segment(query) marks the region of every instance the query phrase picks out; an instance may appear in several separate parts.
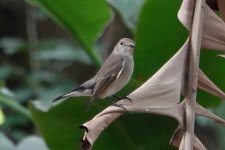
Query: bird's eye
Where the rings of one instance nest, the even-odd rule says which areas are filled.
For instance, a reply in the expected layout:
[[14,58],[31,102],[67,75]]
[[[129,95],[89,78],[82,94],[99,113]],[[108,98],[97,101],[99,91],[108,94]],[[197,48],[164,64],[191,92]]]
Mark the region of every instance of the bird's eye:
[[121,47],[124,43],[122,40],[120,43]]

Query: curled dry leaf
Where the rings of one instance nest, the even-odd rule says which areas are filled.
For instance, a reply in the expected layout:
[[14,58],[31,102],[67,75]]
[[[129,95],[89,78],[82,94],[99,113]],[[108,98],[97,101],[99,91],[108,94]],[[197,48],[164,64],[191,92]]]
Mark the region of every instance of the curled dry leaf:
[[[224,21],[220,18],[206,5],[205,4],[203,9],[204,11],[204,18],[203,31],[202,46],[206,48],[218,50],[225,51],[225,25]],[[178,17],[182,24],[190,31],[192,24],[192,20],[190,19],[194,14],[194,1],[184,0],[178,13]]]
[[170,141],[170,144],[175,146],[178,147],[179,147],[183,136],[183,130],[179,125],[176,130],[174,132]]
[[225,51],[225,22],[220,18],[206,5],[204,8],[204,25],[203,33],[202,46],[206,48],[218,50]]
[[[125,105],[121,108],[117,106],[110,106],[97,115],[91,120],[81,125],[81,129],[82,128],[86,130],[81,142],[81,146],[83,150],[91,149],[95,141],[99,136],[103,130],[111,124],[111,123],[125,112],[124,109],[129,112],[140,112],[158,114],[167,116],[171,117],[175,119],[179,122],[179,126],[183,127],[183,103],[182,103],[169,107],[160,108],[156,108],[148,106],[144,107],[145,106],[139,106]],[[119,102],[123,103],[123,101],[128,101],[126,100],[122,100]]]
[[[87,150],[91,148],[95,141],[103,130],[113,121],[120,116],[123,112],[124,111],[120,109],[122,108],[111,106],[110,106],[100,113],[96,115],[93,119],[80,126],[80,128],[82,128],[86,130],[85,134],[82,140],[81,141],[81,149]],[[112,112],[113,110],[113,113],[109,113]]]

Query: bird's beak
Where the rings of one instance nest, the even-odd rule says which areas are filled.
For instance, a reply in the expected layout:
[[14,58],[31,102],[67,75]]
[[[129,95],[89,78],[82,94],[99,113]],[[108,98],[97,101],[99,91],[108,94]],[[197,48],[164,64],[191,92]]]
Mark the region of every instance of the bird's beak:
[[135,44],[134,43],[130,43],[129,42],[128,47],[134,48],[135,46]]

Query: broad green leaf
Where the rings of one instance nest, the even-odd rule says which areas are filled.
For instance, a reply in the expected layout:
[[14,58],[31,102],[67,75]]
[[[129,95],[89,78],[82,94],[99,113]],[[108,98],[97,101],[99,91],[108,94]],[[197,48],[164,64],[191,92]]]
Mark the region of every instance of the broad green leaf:
[[73,46],[71,43],[63,41],[64,40],[53,40],[49,41],[45,40],[40,43],[41,47],[39,51],[37,51],[35,55],[35,59],[39,60],[40,62],[45,61],[50,61],[54,60],[61,61],[79,61],[86,64],[90,65],[92,63],[90,59],[83,49]]
[[70,98],[63,103],[49,110],[47,111],[49,112],[40,111],[40,109],[35,109],[38,107],[44,108],[41,106],[35,106],[35,104],[31,105],[31,111],[35,122],[38,127],[48,146],[51,150],[60,150],[64,149],[69,150],[79,149],[79,143],[81,136],[82,132],[79,128],[79,126],[87,115],[90,117],[90,112],[86,113],[84,113],[87,105],[86,104],[84,99],[78,98]]
[[164,63],[170,59],[183,44],[185,42],[188,35],[186,30],[177,19],[177,12],[181,4],[181,1],[177,0],[166,1],[162,0],[148,0],[144,5],[142,10],[140,14],[139,21],[137,26],[136,35],[135,40],[136,38],[135,61],[135,70],[134,74],[135,78],[142,81],[147,79],[161,67]]
[[111,15],[109,9],[106,4],[105,0],[94,0],[96,1],[90,0],[63,0],[65,1],[59,0],[36,0],[38,3],[40,7],[41,7],[52,17],[67,29],[85,48],[87,52],[97,66],[98,65],[100,64],[100,61],[96,52],[96,51],[93,50],[93,46],[106,24],[109,20]]

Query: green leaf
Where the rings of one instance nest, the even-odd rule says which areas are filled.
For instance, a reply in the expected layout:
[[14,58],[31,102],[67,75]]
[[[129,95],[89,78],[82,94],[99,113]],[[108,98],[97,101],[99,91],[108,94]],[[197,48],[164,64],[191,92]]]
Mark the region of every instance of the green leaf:
[[144,5],[140,15],[139,21],[137,27],[136,33],[135,64],[135,70],[134,75],[136,79],[141,80],[145,80],[155,73],[158,69],[176,53],[183,44],[187,38],[188,34],[187,30],[181,25],[177,18],[177,13],[182,1],[176,0],[167,1],[163,0],[148,0]]
[[13,95],[7,88],[2,85],[0,85],[0,104],[3,104],[20,113],[29,119],[32,119],[31,116],[30,112],[26,108],[22,106],[17,102],[14,100],[14,96]]
[[82,131],[78,128],[80,124],[84,121],[84,117],[90,116],[90,114],[86,113],[84,113],[86,105],[84,99],[78,98],[71,98],[66,101],[60,105],[51,109],[46,112],[42,111],[40,111],[40,108],[43,109],[43,106],[37,106],[37,104],[32,104],[30,108],[36,125],[37,125],[48,146],[51,150],[63,150],[61,149],[70,150],[79,149],[79,143],[82,133]]
[[[79,61],[86,64],[90,65],[91,64],[91,60],[90,59],[83,49],[80,49],[82,48],[72,46],[72,44],[64,42],[65,41],[59,40],[55,40],[54,42],[52,41],[45,41],[41,43],[42,45],[40,46],[42,46],[40,50],[36,52],[35,56],[35,60],[36,59],[41,62],[44,61],[50,61],[54,60],[61,61]],[[50,45],[53,44],[55,45]]]
[[99,66],[100,64],[100,60],[98,55],[95,50],[94,52],[93,46],[106,24],[109,20],[111,15],[110,11],[106,4],[105,0],[94,0],[96,1],[90,0],[63,0],[65,1],[59,0],[36,0],[38,3],[40,7],[44,8],[45,11],[68,30],[69,30],[72,34],[85,48],[90,57],[95,64]]
[[1,108],[0,109],[0,125],[4,123],[5,119],[4,114]]

